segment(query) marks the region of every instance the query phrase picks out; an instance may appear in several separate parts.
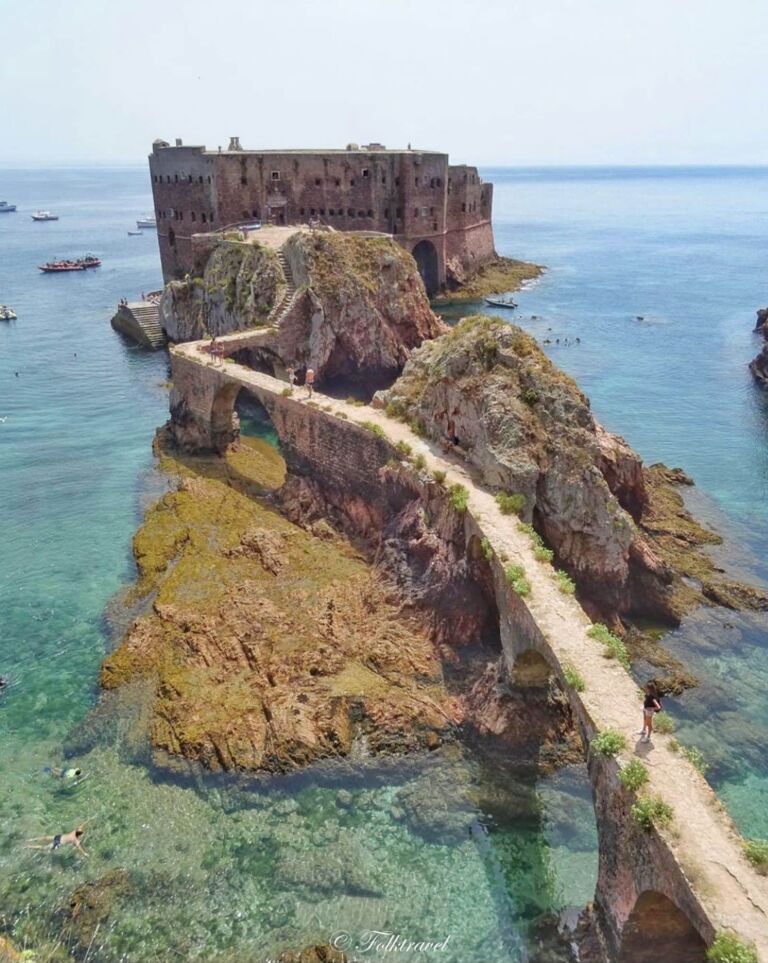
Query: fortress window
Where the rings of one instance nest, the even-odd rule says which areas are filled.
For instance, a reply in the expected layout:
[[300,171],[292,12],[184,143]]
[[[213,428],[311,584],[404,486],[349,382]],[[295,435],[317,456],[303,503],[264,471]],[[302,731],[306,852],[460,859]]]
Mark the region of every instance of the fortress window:
[[206,219],[207,220],[205,212],[202,212],[201,215],[201,219],[203,223],[206,223]]
[[174,229],[170,228],[168,233],[168,237],[169,243],[172,247],[175,246],[175,234]]
[[212,223],[214,220],[214,216],[213,212],[210,212],[209,217],[209,219]]
[[249,183],[248,182],[247,176],[243,175],[242,175],[240,179],[241,185],[245,186]]
[[244,220],[247,220],[249,215],[247,210],[243,210],[242,215]]
[[396,211],[396,217],[399,218],[397,219],[402,218],[402,208],[397,208]]
[[461,208],[462,212],[466,212],[466,203],[462,203]]
[[326,212],[325,209],[320,209],[319,213],[320,213],[321,216],[325,216]]
[[211,182],[211,177],[209,174],[207,177],[207,183],[210,184]]
[[179,211],[179,220],[182,221],[183,221],[184,218],[183,211]]
[[368,178],[370,174],[370,173],[369,169],[362,169],[362,175],[364,178]]
[[305,214],[305,208],[301,207],[299,213],[302,218]]
[[386,185],[386,176],[384,173],[382,176],[382,185]]
[[259,219],[259,210],[254,208],[251,212],[251,216],[255,219]]
[[198,179],[199,183],[202,184],[204,179],[202,175],[200,175]]
[[335,186],[337,187],[341,186],[341,180],[337,178],[336,180],[335,178]]
[[347,215],[352,218],[356,217],[355,216],[354,210],[350,208],[347,211]]
[[313,217],[315,216],[316,212],[317,211],[313,208],[310,208],[310,216]]
[[433,231],[437,232],[438,228],[438,225],[436,221],[434,222],[433,223]]
[[413,215],[414,217],[418,217],[418,208],[414,208],[413,211]]
[[385,209],[384,210],[384,218],[389,220],[390,212],[389,208]]
[[429,210],[430,216],[434,216],[435,210],[435,208],[431,206]]
[[329,209],[329,216],[335,216],[336,212],[335,209]]
[[370,210],[370,208],[367,212],[367,217],[369,218],[373,218],[373,210]]
[[431,178],[430,183],[430,187],[433,188],[436,186],[436,180],[435,178]]
[[190,216],[192,221],[196,221],[196,216],[195,212],[191,212]]
[[177,173],[176,175],[175,173],[174,178],[174,182],[177,183],[178,183],[179,178]]
[[399,186],[400,184],[400,179],[401,178],[397,177],[395,179],[395,186]]
[[442,182],[441,178],[436,178],[436,183],[438,187],[442,187]]
[[321,179],[319,178],[315,178],[315,186],[320,186],[321,184]]
[[193,182],[193,177],[190,173],[190,175],[188,175],[188,182],[191,183]]
[[280,179],[280,172],[278,171],[272,171],[271,174],[271,179],[274,181],[279,181]]
[[415,179],[415,186],[418,187],[420,183],[420,179],[419,176],[416,176]]
[[352,178],[350,180],[350,186],[354,186],[355,184],[355,180],[356,179]]

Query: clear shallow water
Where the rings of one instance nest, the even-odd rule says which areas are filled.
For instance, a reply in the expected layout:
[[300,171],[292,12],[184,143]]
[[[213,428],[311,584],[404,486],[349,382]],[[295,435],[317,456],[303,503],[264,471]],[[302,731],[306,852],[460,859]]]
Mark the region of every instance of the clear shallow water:
[[[0,301],[16,308],[19,321],[0,325],[0,579],[0,668],[12,681],[0,704],[0,928],[10,932],[19,945],[78,946],[90,961],[196,959],[228,961],[260,960],[282,948],[326,940],[345,930],[355,942],[368,929],[390,930],[412,939],[450,939],[442,958],[463,963],[524,960],[550,914],[579,908],[593,895],[596,867],[594,818],[583,766],[532,785],[473,754],[435,755],[379,770],[364,762],[244,789],[230,780],[169,782],[140,763],[145,748],[131,719],[142,707],[140,690],[125,691],[120,714],[77,729],[96,699],[98,666],[110,641],[104,611],[113,595],[134,577],[129,544],[144,507],[164,486],[152,471],[151,438],[167,416],[166,359],[128,346],[107,324],[117,300],[160,286],[155,237],[127,237],[136,217],[152,206],[144,170],[1,172],[0,196],[20,205],[18,214],[0,216]],[[87,858],[27,850],[26,839],[70,830],[87,818]],[[43,277],[35,266],[54,256],[78,256],[89,249],[105,260],[98,271]],[[66,786],[43,770],[63,762],[66,748],[88,776],[80,786]],[[89,880],[101,880],[75,926],[66,921],[73,888]],[[34,224],[28,213],[41,206],[61,214],[60,222]],[[257,417],[244,413],[247,430],[265,433]]]
[[[658,460],[683,467],[697,482],[696,509],[729,539],[724,553],[735,570],[750,581],[768,580],[768,393],[757,387],[746,367],[761,343],[752,332],[757,308],[766,304],[765,267],[768,256],[768,169],[688,169],[485,170],[484,177],[494,182],[495,237],[499,252],[549,266],[540,282],[518,295],[519,309],[509,315],[540,340],[561,341],[544,346],[553,360],[576,378],[603,424],[625,436],[649,464]],[[680,741],[701,747],[713,765],[709,775],[745,834],[768,836],[768,617],[736,614],[717,609],[698,613],[665,640],[668,647],[694,668],[704,684],[666,705],[678,718]]]

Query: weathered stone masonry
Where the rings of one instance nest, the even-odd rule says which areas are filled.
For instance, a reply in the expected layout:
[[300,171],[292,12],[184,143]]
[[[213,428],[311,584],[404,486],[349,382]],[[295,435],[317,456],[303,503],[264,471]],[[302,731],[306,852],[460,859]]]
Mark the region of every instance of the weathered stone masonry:
[[495,256],[491,219],[493,186],[482,182],[475,167],[449,164],[448,154],[414,150],[387,150],[380,145],[352,146],[345,150],[244,151],[234,137],[228,151],[210,151],[201,146],[170,145],[161,140],[155,141],[149,161],[162,266],[165,281],[193,270],[192,236],[239,223],[259,220],[279,224],[303,224],[314,218],[340,231],[376,231],[390,234],[415,257],[430,295],[460,274],[479,266]]

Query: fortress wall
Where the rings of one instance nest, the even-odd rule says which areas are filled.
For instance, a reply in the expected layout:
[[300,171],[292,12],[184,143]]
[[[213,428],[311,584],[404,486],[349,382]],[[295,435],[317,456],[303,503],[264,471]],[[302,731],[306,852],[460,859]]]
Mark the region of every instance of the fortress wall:
[[156,145],[149,159],[162,265],[166,280],[197,268],[191,236],[245,221],[258,220],[297,225],[315,217],[339,231],[369,230],[392,234],[409,252],[420,239],[431,239],[438,253],[440,280],[445,281],[445,257],[457,256],[466,267],[492,255],[493,245],[470,240],[463,247],[458,240],[439,242],[448,233],[472,231],[478,222],[486,222],[489,232],[493,186],[481,184],[476,167],[449,166],[447,154],[416,151],[308,151],[260,152],[244,151],[207,152],[201,147],[172,147]]

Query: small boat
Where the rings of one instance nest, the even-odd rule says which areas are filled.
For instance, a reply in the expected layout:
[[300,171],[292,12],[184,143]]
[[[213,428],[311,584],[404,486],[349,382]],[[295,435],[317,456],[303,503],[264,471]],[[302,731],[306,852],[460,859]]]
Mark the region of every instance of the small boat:
[[59,216],[54,214],[49,211],[38,211],[30,215],[34,221],[59,221]]
[[143,232],[139,230],[135,231],[130,231],[130,230],[127,232],[129,236],[142,236]]
[[137,219],[136,224],[138,228],[156,228],[156,218],[151,215],[145,215],[144,217]]
[[0,320],[6,321],[15,320],[17,319],[17,315],[12,309],[5,305],[0,305]]
[[85,271],[85,264],[80,260],[60,260],[47,262],[43,265],[39,265],[39,270],[45,273],[59,273],[75,271]]
[[16,209],[16,205],[9,204],[8,202],[3,200],[4,201],[0,201],[0,213],[16,212],[17,207]]
[[99,258],[92,254],[87,254],[82,258],[78,259],[78,263],[82,264],[83,268],[92,268],[101,266],[102,262]]
[[485,300],[486,304],[497,307],[513,309],[517,307],[517,303],[510,297],[506,298],[496,297],[486,297]]

